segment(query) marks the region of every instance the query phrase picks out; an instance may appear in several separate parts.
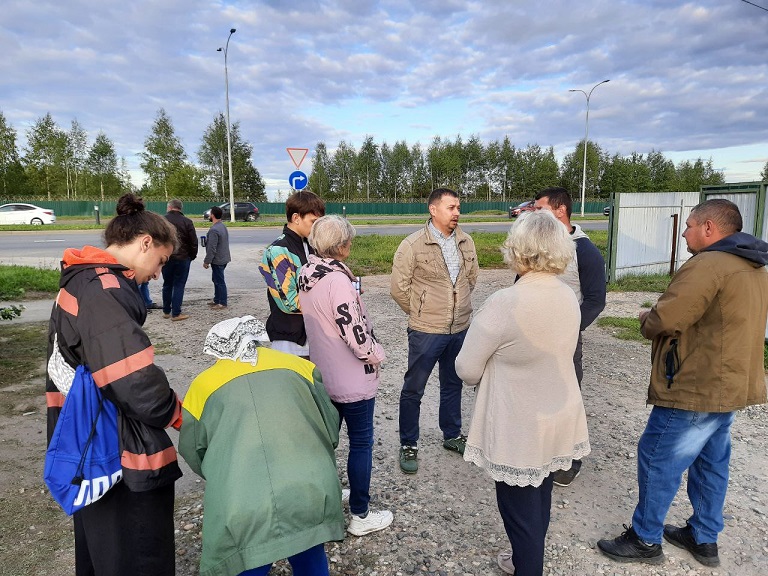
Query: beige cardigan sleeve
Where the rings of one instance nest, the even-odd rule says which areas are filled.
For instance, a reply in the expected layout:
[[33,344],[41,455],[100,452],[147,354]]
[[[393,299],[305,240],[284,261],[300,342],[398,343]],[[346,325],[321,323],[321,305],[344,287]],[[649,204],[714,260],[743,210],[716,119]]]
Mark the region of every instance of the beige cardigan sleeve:
[[487,300],[477,312],[469,328],[461,350],[455,361],[456,372],[466,385],[474,386],[480,383],[489,359],[496,353],[499,348],[504,327],[503,315],[499,314],[494,302],[497,298],[496,293]]

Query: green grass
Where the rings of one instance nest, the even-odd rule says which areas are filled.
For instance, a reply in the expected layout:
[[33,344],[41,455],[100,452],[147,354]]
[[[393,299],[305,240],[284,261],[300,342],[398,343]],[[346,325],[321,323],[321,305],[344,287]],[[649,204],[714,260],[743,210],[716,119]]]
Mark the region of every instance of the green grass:
[[[400,243],[406,235],[358,235],[353,242],[351,254],[346,263],[354,273],[361,276],[387,274],[391,273],[393,256]],[[507,234],[497,233],[473,232],[471,235],[475,242],[480,268],[505,268],[500,250],[500,246]]]
[[602,327],[610,331],[616,337],[623,340],[645,341],[640,331],[640,323],[638,318],[612,317],[599,317],[597,321],[598,326]]
[[11,300],[21,298],[25,296],[30,296],[30,292],[37,293],[47,297],[58,292],[60,274],[58,270],[41,269],[36,267],[8,265],[0,265],[0,299]]
[[609,283],[607,287],[608,291],[623,292],[657,292],[661,293],[666,290],[672,278],[665,274],[654,274],[652,275],[631,275],[625,276],[612,283]]

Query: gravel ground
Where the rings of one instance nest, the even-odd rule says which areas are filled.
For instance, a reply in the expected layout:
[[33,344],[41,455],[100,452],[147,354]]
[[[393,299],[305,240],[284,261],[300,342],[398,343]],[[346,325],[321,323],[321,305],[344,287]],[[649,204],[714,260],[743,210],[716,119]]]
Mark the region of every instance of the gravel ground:
[[[618,340],[608,330],[592,326],[586,332],[584,395],[593,450],[577,480],[568,488],[555,488],[545,561],[547,574],[700,575],[713,574],[768,575],[768,485],[766,458],[768,415],[765,407],[755,407],[741,412],[735,422],[731,482],[726,508],[727,522],[720,542],[722,565],[716,570],[704,568],[686,552],[666,544],[667,562],[657,567],[617,564],[602,556],[594,546],[599,538],[618,535],[630,519],[636,500],[636,445],[650,409],[645,406],[650,349],[646,343]],[[420,467],[418,474],[409,477],[399,471],[397,425],[399,392],[407,362],[406,317],[389,297],[389,276],[364,278],[364,297],[376,330],[388,355],[377,400],[371,507],[390,509],[396,520],[389,529],[360,538],[349,536],[342,542],[327,545],[333,574],[382,576],[387,575],[430,574],[443,576],[501,574],[494,557],[509,545],[496,507],[493,482],[475,467],[442,448],[442,438],[437,423],[437,382],[434,374],[427,387],[421,416]],[[185,353],[161,356],[158,361],[167,367],[170,379],[179,389],[208,364],[198,352],[207,329],[217,320],[216,314],[203,308],[207,294],[190,294],[185,309],[194,317],[183,323],[172,323],[153,313],[146,326],[153,338]],[[179,485],[179,503],[177,512],[179,575],[196,574],[200,548],[200,529],[203,517],[201,501],[202,482],[189,471]],[[636,316],[642,303],[656,301],[656,293],[610,293],[605,316]],[[250,313],[265,318],[266,302],[260,285],[255,296],[251,291],[232,294],[229,316]],[[473,298],[476,306],[513,279],[509,271],[483,271]],[[673,504],[667,521],[682,524],[691,511],[683,488]],[[466,432],[473,402],[473,391],[466,389],[463,404]],[[342,437],[337,458],[343,483],[347,444]],[[291,574],[285,562],[274,567],[272,574]]]
[[[546,544],[545,575],[724,575],[755,576],[768,574],[768,434],[768,412],[764,405],[740,412],[734,425],[730,488],[725,508],[726,526],[720,540],[721,567],[713,569],[700,565],[686,552],[665,544],[666,562],[658,566],[617,564],[602,556],[594,545],[599,538],[618,536],[630,519],[636,500],[636,445],[649,411],[645,404],[651,349],[646,343],[618,340],[609,330],[593,326],[586,331],[584,349],[584,397],[593,452],[584,462],[582,473],[568,489],[555,487],[551,523]],[[509,546],[496,506],[493,482],[477,468],[442,448],[442,438],[437,423],[437,375],[431,377],[422,407],[419,473],[409,477],[399,471],[397,421],[399,392],[407,361],[406,318],[389,296],[389,276],[364,278],[365,299],[377,333],[388,355],[377,400],[371,505],[373,509],[387,508],[395,514],[391,528],[360,538],[349,536],[342,542],[327,544],[332,574],[371,576],[425,574],[446,576],[499,575],[495,554]],[[213,288],[188,291],[183,310],[192,316],[185,322],[169,322],[158,311],[151,313],[145,326],[174,388],[183,395],[192,378],[211,363],[200,351],[205,334],[218,319],[249,314],[265,319],[267,312],[265,289],[257,278],[253,287],[230,289],[230,308],[225,317],[205,307]],[[182,576],[198,574],[203,482],[185,466],[185,476],[177,484],[177,573]],[[2,434],[31,439],[3,445],[17,447],[16,462],[23,462],[22,474],[34,476],[42,463],[44,418],[42,412],[0,427]],[[635,317],[642,303],[656,301],[656,293],[610,293],[604,315]],[[478,307],[491,293],[512,283],[510,271],[482,271],[473,299]],[[56,551],[50,565],[35,573],[70,574],[74,564],[71,547]],[[683,488],[674,502],[666,521],[682,524],[691,511]],[[463,404],[466,433],[473,403],[473,391],[466,389]],[[339,470],[344,484],[347,443],[343,437],[338,452]],[[291,574],[286,562],[277,562],[271,574]],[[6,479],[0,466],[0,485]],[[37,479],[35,492],[43,494]]]

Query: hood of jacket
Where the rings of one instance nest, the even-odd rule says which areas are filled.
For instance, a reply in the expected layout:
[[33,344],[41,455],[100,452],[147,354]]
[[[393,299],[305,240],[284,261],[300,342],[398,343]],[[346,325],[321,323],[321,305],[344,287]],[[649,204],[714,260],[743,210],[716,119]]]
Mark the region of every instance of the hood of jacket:
[[738,232],[724,238],[701,251],[717,251],[732,254],[740,257],[752,262],[755,267],[764,266],[768,264],[768,243],[757,238],[747,233],[742,232]]
[[588,238],[587,234],[586,234],[578,224],[572,224],[573,229],[570,235],[574,241],[581,238]]
[[[92,246],[85,246],[81,249],[71,248],[65,250],[61,263],[61,270],[60,287],[64,287],[76,273],[85,268],[107,268],[116,271],[126,271],[130,269],[118,263],[114,257],[103,249]],[[125,275],[130,277],[130,273]]]
[[300,269],[300,273],[298,279],[298,287],[300,291],[308,292],[323,278],[327,275],[334,272],[341,272],[350,278],[351,282],[355,280],[355,277],[347,266],[342,262],[338,260],[329,258],[322,258],[312,253],[308,259],[307,263]]

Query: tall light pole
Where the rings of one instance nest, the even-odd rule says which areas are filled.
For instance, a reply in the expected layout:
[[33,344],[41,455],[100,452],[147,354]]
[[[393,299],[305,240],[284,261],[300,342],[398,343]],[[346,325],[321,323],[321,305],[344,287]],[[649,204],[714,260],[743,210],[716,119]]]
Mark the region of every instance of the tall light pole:
[[227,61],[228,45],[232,35],[236,32],[236,28],[231,28],[226,44],[224,48],[219,47],[217,51],[224,53],[225,73],[226,114],[227,141],[228,159],[229,184],[230,200],[230,221],[235,223],[235,207],[233,181],[231,144],[230,121],[228,90],[228,74]]
[[584,141],[583,170],[581,197],[581,217],[583,218],[585,214],[585,196],[586,174],[587,151],[588,139],[589,107],[590,98],[593,91],[600,85],[608,82],[611,80],[607,79],[592,87],[592,89],[588,93],[583,90],[577,89],[570,89],[569,92],[580,92],[585,95],[587,104],[586,115],[585,140]]

